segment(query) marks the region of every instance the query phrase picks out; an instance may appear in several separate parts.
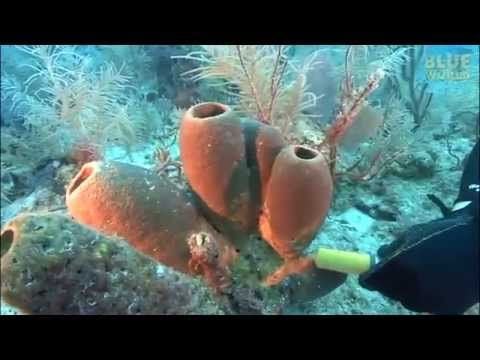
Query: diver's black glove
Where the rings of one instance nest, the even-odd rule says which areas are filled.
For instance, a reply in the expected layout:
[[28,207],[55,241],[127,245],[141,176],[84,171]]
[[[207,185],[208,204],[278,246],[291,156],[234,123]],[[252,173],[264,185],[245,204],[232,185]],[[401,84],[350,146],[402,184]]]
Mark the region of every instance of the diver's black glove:
[[401,302],[406,308],[416,312],[425,312],[437,314],[460,314],[479,301],[479,233],[478,200],[479,196],[478,153],[478,141],[469,157],[462,178],[462,182],[456,204],[451,211],[443,207],[444,218],[411,227],[398,239],[389,245],[379,248],[378,255],[381,260],[370,270],[360,276],[360,285],[368,289],[378,291],[386,296]]

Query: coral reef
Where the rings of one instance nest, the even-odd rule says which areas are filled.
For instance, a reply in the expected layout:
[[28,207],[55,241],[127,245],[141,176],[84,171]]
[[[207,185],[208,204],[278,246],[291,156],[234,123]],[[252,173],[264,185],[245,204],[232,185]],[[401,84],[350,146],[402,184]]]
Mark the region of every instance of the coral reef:
[[[242,228],[251,232],[256,224],[263,238],[286,260],[285,264],[266,279],[266,284],[274,285],[290,274],[305,271],[313,266],[312,260],[301,257],[302,250],[307,246],[322,223],[328,211],[333,190],[333,178],[337,146],[364,107],[367,97],[378,87],[381,80],[398,62],[396,54],[382,62],[368,77],[366,86],[357,90],[354,86],[352,73],[347,60],[342,97],[341,110],[321,141],[312,149],[295,144],[298,140],[293,132],[303,111],[311,105],[305,98],[308,94],[305,90],[305,73],[314,62],[315,56],[306,61],[303,70],[296,73],[296,80],[289,85],[282,81],[288,62],[284,58],[282,46],[278,46],[276,54],[271,47],[246,47],[236,46],[233,53],[233,47],[207,47],[203,53],[191,54],[185,58],[198,60],[207,64],[191,71],[196,74],[195,79],[221,77],[240,91],[240,106],[243,112],[257,119],[261,126],[251,126],[254,133],[246,131],[249,126],[234,118],[231,109],[221,104],[207,103],[194,106],[185,113],[180,130],[180,146],[182,161],[185,165],[185,174],[193,189],[210,210],[231,221],[240,223]],[[261,134],[272,134],[267,137],[267,146],[277,144],[266,151],[267,164],[262,164],[258,149],[262,147]],[[291,146],[282,146],[282,140],[274,141],[275,131],[264,130],[271,125]],[[219,178],[221,191],[213,191],[214,178]],[[264,72],[255,71],[260,62]],[[202,139],[203,143],[198,146],[194,139]],[[202,171],[206,168],[210,170],[205,178]],[[346,55],[348,61],[352,48],[348,48]],[[262,63],[267,58],[273,62]],[[291,208],[296,202],[299,206]],[[313,94],[313,105],[316,98]]]
[[217,303],[208,289],[198,281],[159,264],[138,253],[120,239],[105,237],[72,221],[68,217],[57,214],[25,214],[15,219],[5,226],[1,235],[2,256],[1,261],[1,294],[4,301],[28,314],[223,314],[224,310]]
[[[153,294],[144,289],[142,275],[153,285],[154,272],[180,282],[180,297],[205,293],[205,283],[214,291],[215,300],[194,313],[277,314],[412,314],[379,294],[360,288],[355,277],[316,269],[309,260],[319,247],[374,254],[381,245],[389,243],[410,226],[440,217],[440,210],[430,199],[440,197],[449,206],[455,200],[465,157],[478,138],[478,47],[400,46],[267,46],[249,45],[227,46],[1,46],[1,225],[37,221],[50,223],[52,234],[85,245],[75,266],[93,264],[93,278],[100,268],[83,238],[101,239],[120,247],[121,254],[144,259],[140,270],[129,278],[117,265],[110,277],[121,293],[108,289],[119,301],[114,310],[91,309],[82,297],[96,289],[68,283],[81,307],[60,309],[67,288],[57,282],[57,264],[52,268],[55,279],[42,275],[50,304],[42,303],[45,312],[63,313],[134,313],[138,304],[143,306],[141,313],[177,313],[173,305],[165,308],[162,301],[147,311],[142,296],[153,302]],[[55,226],[45,219],[56,219],[65,209],[66,187],[82,177],[82,166],[93,160],[116,166],[98,182],[113,188],[102,202],[95,198],[99,193],[90,189],[76,201],[85,209],[78,221],[93,208],[93,213],[113,222],[90,224],[99,234],[63,219]],[[273,195],[274,171],[280,153],[296,149],[314,153],[326,163],[320,167],[325,180],[331,180],[332,189],[322,191],[321,202],[307,186],[280,185]],[[448,52],[472,54],[467,78],[450,81],[427,81],[430,55]],[[39,273],[48,256],[36,247],[29,266]],[[280,171],[288,185],[300,173],[288,165]],[[173,286],[157,285],[168,294],[163,297],[169,305]],[[1,314],[21,312],[2,303]],[[329,203],[324,214],[317,209],[320,202]],[[46,211],[23,219],[21,213]],[[149,249],[139,246],[144,241],[156,245]],[[77,277],[67,269],[60,276]],[[34,301],[41,301],[42,295],[32,294]],[[278,286],[265,287],[266,279]],[[165,257],[158,257],[158,243]],[[478,305],[466,313],[478,313]],[[232,243],[225,252],[223,241]],[[310,213],[316,221],[305,221]],[[110,233],[124,238],[107,238]],[[123,171],[133,165],[135,171]]]
[[[112,63],[108,63],[97,72],[92,72],[89,66],[89,58],[75,51],[75,47],[63,46],[26,46],[18,48],[30,56],[32,62],[25,64],[31,69],[30,76],[25,80],[23,89],[15,89],[16,100],[14,105],[25,109],[23,126],[30,130],[27,134],[38,140],[30,143],[35,144],[40,140],[44,141],[42,148],[44,156],[52,156],[44,151],[50,147],[61,153],[69,154],[71,147],[96,146],[102,152],[107,142],[118,141],[128,147],[134,143],[134,131],[131,123],[126,116],[126,108],[120,104],[126,102],[125,92],[130,78],[122,73],[122,68],[117,69]],[[9,88],[5,90],[9,94]]]
[[[331,199],[332,183],[328,165],[322,155],[315,151],[301,146],[285,146],[280,133],[273,127],[259,123],[244,121],[233,116],[231,109],[225,105],[213,103],[202,103],[191,108],[185,113],[180,130],[180,150],[187,180],[195,192],[209,209],[227,221],[240,224],[239,228],[247,232],[260,232],[262,236],[284,259],[289,261],[290,266],[324,220]],[[296,266],[286,272],[295,271]],[[298,262],[298,267],[305,267]],[[209,168],[208,174],[203,170]]]
[[[113,147],[121,148],[129,157],[135,147],[141,146],[152,138],[166,139],[176,128],[170,116],[174,111],[172,102],[158,95],[153,100],[144,95],[144,88],[150,86],[145,77],[150,68],[139,65],[148,63],[148,50],[134,46],[117,46],[101,48],[59,45],[55,46],[1,46],[1,52],[7,55],[2,57],[1,96],[2,174],[13,174],[17,189],[21,189],[23,178],[34,178],[36,170],[45,162],[53,160],[74,162],[80,166],[89,161],[103,159]],[[18,193],[12,194],[2,186],[2,201],[7,202],[26,194]],[[126,54],[130,54],[129,60],[124,65],[122,57]]]

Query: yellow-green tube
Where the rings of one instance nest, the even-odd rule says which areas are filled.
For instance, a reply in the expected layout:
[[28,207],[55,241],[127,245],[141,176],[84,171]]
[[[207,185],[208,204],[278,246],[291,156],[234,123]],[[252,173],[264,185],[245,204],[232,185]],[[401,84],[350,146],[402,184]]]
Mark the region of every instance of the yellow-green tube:
[[348,251],[335,250],[333,249],[320,248],[313,256],[314,261],[317,268],[349,274],[360,274],[370,269],[373,264],[374,260],[372,256],[368,254]]

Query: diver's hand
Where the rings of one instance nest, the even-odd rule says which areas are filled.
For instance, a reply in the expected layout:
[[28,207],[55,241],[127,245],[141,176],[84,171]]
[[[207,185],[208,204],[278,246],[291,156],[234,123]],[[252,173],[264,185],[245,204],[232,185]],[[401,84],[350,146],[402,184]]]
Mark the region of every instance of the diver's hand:
[[425,312],[441,314],[459,314],[464,312],[479,300],[479,279],[478,258],[479,250],[478,229],[473,217],[462,215],[413,226],[400,238],[389,245],[379,249],[378,255],[381,259],[379,263],[366,273],[360,275],[360,285],[368,289],[378,291],[384,295],[400,302],[409,310],[417,312]]
[[448,314],[460,314],[479,301],[479,235],[478,231],[479,211],[479,144],[478,140],[468,157],[462,176],[459,195],[452,209],[448,209],[439,199],[432,195],[428,197],[440,207],[444,218],[411,227],[398,239],[389,245],[381,247],[378,252],[381,261],[370,270],[360,276],[360,283],[363,287],[380,292],[386,296],[399,301],[411,311]]

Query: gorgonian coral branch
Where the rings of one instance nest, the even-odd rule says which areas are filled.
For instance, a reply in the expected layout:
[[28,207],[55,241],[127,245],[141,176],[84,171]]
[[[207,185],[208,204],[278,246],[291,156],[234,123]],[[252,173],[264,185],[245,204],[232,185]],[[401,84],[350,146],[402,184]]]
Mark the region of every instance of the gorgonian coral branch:
[[315,56],[308,60],[300,69],[296,69],[286,57],[286,46],[235,45],[237,46],[203,46],[204,52],[194,52],[184,56],[174,57],[197,61],[202,65],[183,74],[192,76],[192,80],[199,80],[213,78],[222,79],[225,86],[225,92],[236,97],[238,104],[234,106],[243,113],[251,116],[262,122],[279,128],[283,135],[287,136],[288,132],[307,108],[312,107],[316,104],[316,96],[308,92],[305,76],[310,67],[315,65]]
[[342,109],[335,120],[333,124],[328,130],[325,142],[332,146],[335,146],[351,126],[359,112],[361,111],[363,104],[368,96],[378,87],[380,82],[386,74],[382,69],[379,69],[369,77],[367,84],[362,90],[355,94],[350,104],[342,104]]
[[252,98],[255,102],[257,109],[259,122],[260,121],[268,124],[270,119],[268,119],[262,108],[261,103],[260,105],[259,95],[255,86],[254,85],[253,80],[245,64],[242,53],[240,45],[236,45],[236,49],[240,63],[242,69],[249,86]]

